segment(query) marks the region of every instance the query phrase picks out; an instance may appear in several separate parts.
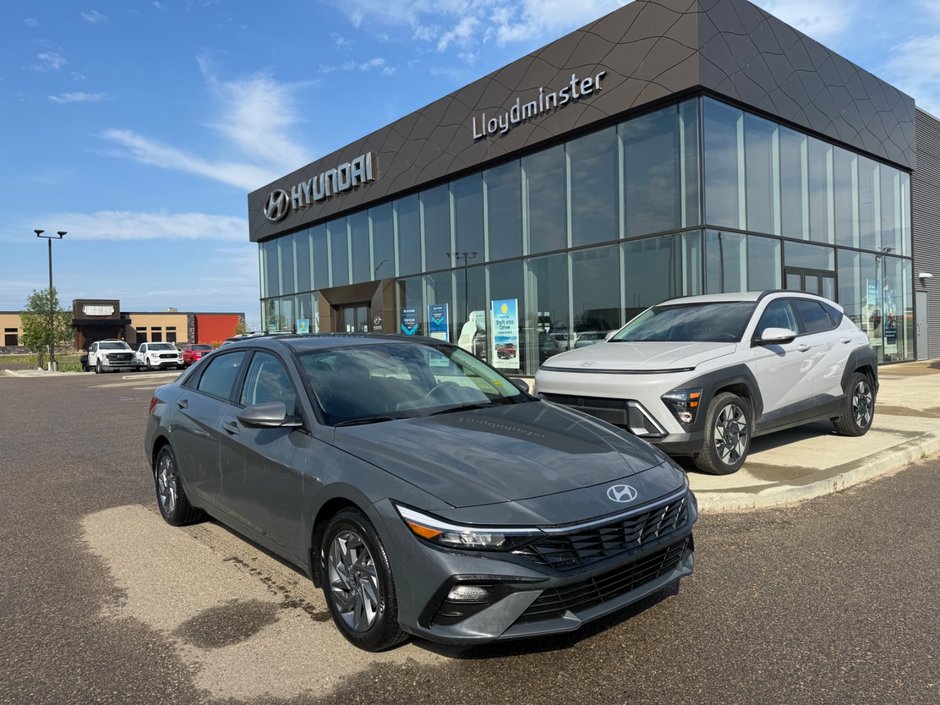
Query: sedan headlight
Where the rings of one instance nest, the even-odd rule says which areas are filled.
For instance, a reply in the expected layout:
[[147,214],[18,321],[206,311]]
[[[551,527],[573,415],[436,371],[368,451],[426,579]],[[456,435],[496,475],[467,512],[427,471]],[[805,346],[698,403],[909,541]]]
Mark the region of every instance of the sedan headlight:
[[408,528],[416,536],[431,543],[445,547],[461,549],[490,550],[510,550],[545,534],[535,528],[483,527],[454,524],[400,505],[394,505]]
[[666,406],[681,423],[686,424],[690,424],[694,423],[701,400],[702,392],[702,388],[691,388],[687,389],[677,389],[664,394],[661,398]]

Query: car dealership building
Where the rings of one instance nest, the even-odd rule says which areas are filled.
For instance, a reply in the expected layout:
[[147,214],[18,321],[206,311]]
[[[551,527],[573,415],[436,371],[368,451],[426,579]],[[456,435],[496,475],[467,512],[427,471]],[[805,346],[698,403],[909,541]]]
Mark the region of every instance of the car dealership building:
[[263,327],[304,331],[362,331],[430,335],[456,342],[509,372],[531,374],[550,354],[595,342],[648,306],[674,296],[781,288],[816,292],[835,300],[869,336],[882,363],[940,356],[940,296],[930,278],[940,274],[940,121],[915,107],[915,100],[745,0],[636,0],[617,11],[249,195],[250,240],[259,243]]

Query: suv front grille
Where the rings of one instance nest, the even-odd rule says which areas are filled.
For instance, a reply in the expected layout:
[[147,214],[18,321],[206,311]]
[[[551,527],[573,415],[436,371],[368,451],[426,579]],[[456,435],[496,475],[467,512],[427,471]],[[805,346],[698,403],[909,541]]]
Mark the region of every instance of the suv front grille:
[[516,623],[531,622],[559,618],[569,611],[575,612],[607,602],[631,591],[674,570],[679,564],[685,551],[692,548],[692,537],[688,536],[679,542],[632,562],[584,581],[562,587],[545,590],[520,616]]
[[109,362],[115,363],[116,362],[129,362],[133,360],[133,353],[108,353],[106,356]]
[[675,534],[685,525],[688,517],[688,494],[674,500],[617,520],[568,533],[554,534],[516,549],[513,553],[527,558],[542,566],[562,570],[569,570],[591,564],[604,559],[657,543]]
[[667,435],[666,431],[638,401],[630,400],[544,393],[539,396],[544,400],[575,408],[602,420],[631,432],[635,435],[647,438],[660,438]]

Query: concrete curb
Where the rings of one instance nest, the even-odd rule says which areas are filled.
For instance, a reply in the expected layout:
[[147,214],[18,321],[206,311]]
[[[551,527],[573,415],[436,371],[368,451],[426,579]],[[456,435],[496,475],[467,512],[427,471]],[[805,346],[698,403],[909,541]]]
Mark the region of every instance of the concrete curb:
[[776,485],[752,492],[695,491],[701,512],[719,513],[743,512],[797,504],[815,498],[845,490],[859,484],[895,473],[940,452],[940,435],[926,434],[920,437],[874,454],[860,462],[851,463],[833,468],[822,479],[802,485],[781,486]]

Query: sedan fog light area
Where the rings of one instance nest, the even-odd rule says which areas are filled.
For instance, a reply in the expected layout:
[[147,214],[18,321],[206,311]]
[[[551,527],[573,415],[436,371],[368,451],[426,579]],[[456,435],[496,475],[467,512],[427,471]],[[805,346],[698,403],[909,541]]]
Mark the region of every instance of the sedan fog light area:
[[510,550],[544,534],[536,528],[488,528],[453,524],[406,507],[396,505],[397,510],[407,526],[414,535],[431,543],[445,547],[461,549],[492,550]]
[[458,580],[450,588],[446,596],[439,605],[431,620],[433,625],[454,625],[485,610],[514,591],[507,585],[495,583],[462,582]]
[[664,403],[679,421],[684,424],[690,424],[694,423],[701,400],[702,388],[692,388],[690,389],[681,389],[673,390],[663,395],[661,398]]

